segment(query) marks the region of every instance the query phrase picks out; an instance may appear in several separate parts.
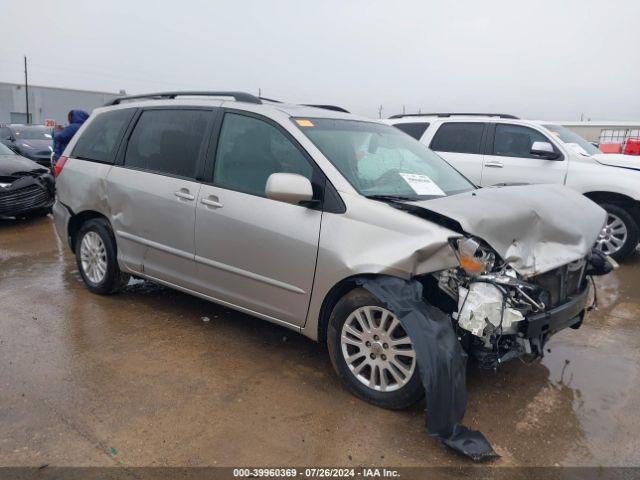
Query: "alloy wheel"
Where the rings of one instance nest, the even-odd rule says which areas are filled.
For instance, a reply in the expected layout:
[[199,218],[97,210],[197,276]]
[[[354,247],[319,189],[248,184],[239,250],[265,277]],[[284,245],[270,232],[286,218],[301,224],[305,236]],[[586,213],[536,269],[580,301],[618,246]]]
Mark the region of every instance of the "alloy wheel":
[[374,390],[382,392],[388,392],[400,389],[408,383],[412,377],[416,364],[415,352],[411,340],[394,314],[385,308],[374,306],[365,306],[357,309],[350,314],[343,324],[340,341],[343,356],[350,371],[361,383]]
[[623,221],[617,216],[607,212],[607,220],[600,233],[596,242],[597,248],[607,255],[611,255],[619,251],[623,247],[627,240],[628,235],[627,228]]
[[101,283],[105,277],[107,269],[107,259],[105,246],[100,236],[93,231],[89,231],[83,237],[80,248],[80,255],[82,268],[84,273],[89,280],[95,284]]

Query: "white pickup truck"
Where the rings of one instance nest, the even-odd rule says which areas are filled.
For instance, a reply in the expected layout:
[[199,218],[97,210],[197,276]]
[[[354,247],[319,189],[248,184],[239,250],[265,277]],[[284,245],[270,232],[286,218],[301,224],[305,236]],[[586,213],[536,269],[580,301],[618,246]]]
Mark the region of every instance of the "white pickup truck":
[[511,115],[497,114],[466,114],[440,113],[438,114],[396,115],[385,121],[417,139],[441,156],[478,186],[490,186],[508,184],[534,184],[553,183],[565,185],[580,192],[603,207],[609,215],[597,242],[597,248],[619,261],[630,255],[638,245],[640,220],[640,159],[608,159],[606,155],[599,155],[599,150],[581,137],[562,126],[551,122],[522,120]]

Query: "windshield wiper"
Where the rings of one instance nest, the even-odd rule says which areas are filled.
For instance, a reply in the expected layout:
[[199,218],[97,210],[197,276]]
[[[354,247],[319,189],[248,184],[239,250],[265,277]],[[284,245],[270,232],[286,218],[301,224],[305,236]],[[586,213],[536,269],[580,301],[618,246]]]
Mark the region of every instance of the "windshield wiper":
[[411,197],[399,195],[365,195],[366,198],[375,200],[386,201],[418,201],[419,199],[415,197]]

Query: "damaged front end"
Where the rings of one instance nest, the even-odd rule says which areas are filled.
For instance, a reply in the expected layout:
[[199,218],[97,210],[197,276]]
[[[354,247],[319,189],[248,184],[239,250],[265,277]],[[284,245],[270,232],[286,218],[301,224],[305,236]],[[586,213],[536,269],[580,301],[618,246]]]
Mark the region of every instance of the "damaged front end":
[[[527,360],[542,356],[545,344],[552,335],[567,327],[578,329],[592,305],[588,305],[590,286],[590,276],[607,274],[613,267],[599,251],[594,251],[582,258],[543,273],[525,278],[506,262],[482,240],[469,236],[452,240],[452,246],[460,263],[459,267],[432,274],[431,279],[422,279],[423,284],[430,284],[424,291],[428,301],[450,314],[463,348],[478,361],[480,368],[494,369],[504,362],[517,358]],[[433,294],[435,285],[446,295]]]
[[36,169],[28,171],[19,171],[4,175],[0,175],[0,217],[8,217],[24,215],[34,211],[47,209],[51,207],[53,203],[55,195],[55,189],[53,176],[46,169]]

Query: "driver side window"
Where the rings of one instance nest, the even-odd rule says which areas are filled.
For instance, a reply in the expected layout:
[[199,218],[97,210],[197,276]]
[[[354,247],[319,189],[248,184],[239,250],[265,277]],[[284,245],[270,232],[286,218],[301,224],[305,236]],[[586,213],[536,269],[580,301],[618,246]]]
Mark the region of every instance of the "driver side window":
[[518,125],[502,124],[496,124],[495,135],[493,150],[493,155],[510,157],[529,158],[540,160],[541,157],[531,154],[531,149],[534,142],[540,142],[551,143],[549,139],[541,133],[531,128]]
[[312,181],[313,167],[295,145],[277,128],[264,121],[253,117],[228,112],[224,118],[217,149],[214,170],[214,185],[219,187],[255,195],[266,197],[265,189],[267,180],[272,173],[293,173],[302,175]]

